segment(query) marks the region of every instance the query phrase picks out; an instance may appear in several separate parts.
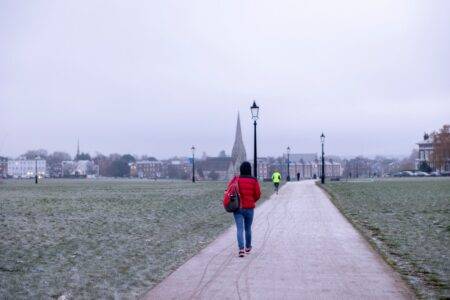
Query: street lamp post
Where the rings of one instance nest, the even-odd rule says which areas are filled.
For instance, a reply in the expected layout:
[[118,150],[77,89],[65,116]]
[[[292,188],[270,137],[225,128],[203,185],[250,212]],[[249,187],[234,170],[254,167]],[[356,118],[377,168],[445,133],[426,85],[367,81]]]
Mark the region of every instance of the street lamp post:
[[254,177],[257,178],[257,121],[259,117],[259,106],[257,106],[255,100],[250,108],[251,110],[252,120],[254,121],[253,126],[254,124],[254,166],[253,164],[254,170]]
[[195,183],[195,146],[193,146],[191,147],[192,155],[192,182]]
[[322,166],[321,183],[324,184],[325,182],[325,170],[324,153],[324,145],[325,137],[323,133],[322,133],[320,137],[321,138],[322,152]]
[[38,184],[38,179],[37,166],[38,158],[40,157],[36,156],[35,159],[35,184]]
[[289,181],[290,181],[290,152],[291,150],[289,146],[287,148],[287,176],[286,180]]

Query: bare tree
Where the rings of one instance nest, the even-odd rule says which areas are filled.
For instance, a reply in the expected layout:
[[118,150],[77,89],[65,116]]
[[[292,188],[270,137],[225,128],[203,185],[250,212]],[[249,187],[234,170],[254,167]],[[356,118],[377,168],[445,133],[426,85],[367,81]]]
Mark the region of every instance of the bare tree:
[[433,164],[436,169],[444,170],[447,164],[450,160],[450,125],[446,124],[438,132],[434,132],[431,134],[433,141],[433,151],[430,158]]
[[20,156],[22,156],[29,160],[32,160],[36,158],[37,157],[41,157],[39,158],[46,159],[48,155],[48,154],[47,150],[43,149],[39,149],[35,150],[29,150],[25,153]]
[[418,151],[417,149],[413,149],[409,157],[402,160],[401,159],[400,165],[400,169],[401,171],[410,170],[415,170],[416,166],[415,164],[416,160],[418,157]]

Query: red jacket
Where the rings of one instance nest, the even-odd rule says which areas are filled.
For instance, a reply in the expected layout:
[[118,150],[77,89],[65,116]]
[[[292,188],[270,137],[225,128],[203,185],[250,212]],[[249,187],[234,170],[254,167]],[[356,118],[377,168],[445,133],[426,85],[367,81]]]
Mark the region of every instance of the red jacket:
[[[256,178],[249,176],[239,176],[238,181],[240,198],[241,204],[241,208],[250,209],[255,208],[255,204],[260,198],[261,194],[259,182]],[[229,184],[232,182],[231,180]]]

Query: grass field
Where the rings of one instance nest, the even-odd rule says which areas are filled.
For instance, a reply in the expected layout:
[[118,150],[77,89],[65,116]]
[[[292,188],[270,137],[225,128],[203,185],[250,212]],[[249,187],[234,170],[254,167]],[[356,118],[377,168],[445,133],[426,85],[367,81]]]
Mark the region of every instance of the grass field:
[[[36,186],[31,180],[21,181],[12,180],[0,182],[0,299],[56,298],[63,295],[69,298],[136,298],[157,283],[210,242],[233,222],[232,215],[225,212],[221,204],[225,183],[221,182],[181,182],[130,180],[46,180]],[[266,199],[271,193],[271,185],[265,182],[262,187]]]
[[391,265],[401,273],[413,287],[420,298],[450,298],[450,292],[450,183],[450,179],[399,179],[368,182],[330,182],[325,185],[326,190],[330,193],[335,204],[354,225],[363,232]]

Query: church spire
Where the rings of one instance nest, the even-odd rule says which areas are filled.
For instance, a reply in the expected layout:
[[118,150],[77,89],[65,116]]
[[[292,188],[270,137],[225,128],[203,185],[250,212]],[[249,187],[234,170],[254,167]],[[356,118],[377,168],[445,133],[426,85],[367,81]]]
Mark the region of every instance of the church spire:
[[238,113],[236,129],[235,139],[232,151],[231,157],[234,165],[238,168],[242,162],[246,161],[246,154],[245,147],[243,141],[241,128],[240,117],[239,113]]

